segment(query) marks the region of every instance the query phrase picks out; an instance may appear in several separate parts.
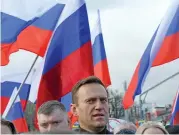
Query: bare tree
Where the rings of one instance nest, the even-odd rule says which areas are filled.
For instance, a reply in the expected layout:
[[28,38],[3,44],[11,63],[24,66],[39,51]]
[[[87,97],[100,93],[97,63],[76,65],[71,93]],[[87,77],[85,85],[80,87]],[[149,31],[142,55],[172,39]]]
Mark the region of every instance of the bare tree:
[[117,118],[123,118],[124,116],[124,108],[122,106],[122,101],[123,95],[122,93],[118,93],[116,89],[115,91],[113,90],[109,90],[109,98],[110,96],[109,100],[110,112],[110,117]]
[[[110,109],[109,114],[110,112],[110,117],[121,119],[125,119],[131,121],[131,122],[135,122],[139,117],[140,113],[139,112],[139,104],[138,106],[135,102],[134,105],[132,107],[127,110],[124,110],[122,103],[123,98],[124,94],[122,93],[117,92],[120,90],[118,90],[108,89],[109,93],[109,103]],[[126,113],[128,115],[128,119],[125,118]]]

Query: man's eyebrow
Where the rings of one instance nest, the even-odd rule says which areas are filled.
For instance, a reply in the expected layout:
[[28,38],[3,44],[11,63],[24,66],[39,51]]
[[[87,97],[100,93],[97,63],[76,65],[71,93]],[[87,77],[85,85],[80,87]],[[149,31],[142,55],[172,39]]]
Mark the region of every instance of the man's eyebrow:
[[94,96],[92,97],[87,97],[90,98],[107,98],[107,96]]
[[103,96],[105,97],[89,97],[84,100],[86,101],[92,99],[107,99],[107,97]]
[[89,97],[84,100],[94,99],[97,99],[97,97]]

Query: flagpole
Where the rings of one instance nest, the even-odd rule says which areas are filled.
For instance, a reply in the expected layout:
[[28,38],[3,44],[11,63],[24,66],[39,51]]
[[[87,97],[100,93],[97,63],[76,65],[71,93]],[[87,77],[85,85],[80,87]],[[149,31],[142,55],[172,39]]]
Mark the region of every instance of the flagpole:
[[[174,74],[168,77],[162,81],[153,86],[145,91],[139,95],[139,103],[141,110],[140,108],[140,113],[142,117],[143,112],[142,114],[142,107],[146,98],[147,95],[149,91],[150,91],[164,83],[169,80],[178,75],[179,75],[179,71]],[[146,94],[143,100],[142,101],[142,97],[145,93]]]
[[37,55],[34,60],[25,78],[19,87],[15,96],[11,95],[13,96],[12,100],[9,100],[8,104],[2,116],[4,119],[5,119],[10,110],[16,99],[19,94],[20,91],[22,87],[26,81],[35,64],[36,63],[39,56]]

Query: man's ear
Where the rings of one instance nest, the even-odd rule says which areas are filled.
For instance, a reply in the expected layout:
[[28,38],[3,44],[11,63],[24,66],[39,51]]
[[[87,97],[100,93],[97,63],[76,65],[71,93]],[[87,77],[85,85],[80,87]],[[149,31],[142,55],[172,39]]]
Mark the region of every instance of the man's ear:
[[71,112],[72,112],[74,116],[78,116],[78,113],[77,109],[76,104],[71,104]]

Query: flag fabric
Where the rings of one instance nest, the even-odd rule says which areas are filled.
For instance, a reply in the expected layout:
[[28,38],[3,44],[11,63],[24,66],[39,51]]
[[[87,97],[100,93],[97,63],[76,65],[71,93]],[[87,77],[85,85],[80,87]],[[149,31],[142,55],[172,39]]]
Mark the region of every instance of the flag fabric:
[[[22,106],[21,101],[19,96],[17,96],[16,100],[10,109],[10,110],[7,114],[5,118],[6,119],[12,122],[13,122],[14,125],[18,133],[21,133],[28,132],[28,128],[25,117],[24,116],[24,111]],[[15,87],[13,91],[9,102],[12,102],[12,100],[11,100],[13,96],[15,96],[17,92],[17,87]]]
[[49,0],[45,0],[45,1],[40,3],[38,0],[33,0],[29,1],[25,0],[15,0],[17,1],[9,0],[5,0],[2,2],[2,6],[1,19],[2,17],[1,25],[2,31],[1,36],[2,34],[1,41],[1,66],[6,66],[9,62],[9,57],[11,53],[16,52],[20,49],[26,50],[34,53],[38,55],[43,57],[45,53],[47,46],[55,27],[58,21],[58,19],[63,9],[64,5],[65,4],[60,4],[56,2],[51,2],[50,4]]
[[12,101],[15,96],[17,89],[19,89],[19,88],[21,84],[24,80],[27,74],[27,72],[20,72],[16,71],[12,72],[11,70],[9,73],[9,70],[8,65],[0,68],[3,70],[3,74],[1,77],[1,94],[0,98],[1,104],[1,115],[6,116],[6,113],[7,115],[6,120],[7,119],[13,122],[17,128],[18,132],[23,132],[27,131],[26,128],[26,122],[24,116],[24,112],[26,107],[27,101],[29,101],[33,103],[35,103],[37,96],[39,81],[41,77],[44,61],[42,60],[38,65],[33,68],[24,84],[23,84],[17,98],[18,102],[14,103],[8,114],[7,114],[7,111],[10,106],[11,104],[12,106]]
[[135,96],[139,95],[142,91],[142,87],[147,75],[150,70],[150,68],[156,66],[164,64],[179,58],[179,1],[175,0],[171,5],[156,31],[148,45],[143,55],[136,68],[131,81],[123,99],[123,105],[125,109],[127,109],[132,106],[134,102]]
[[42,74],[44,65],[44,59],[43,59],[37,64],[38,65],[34,67],[32,72],[31,75],[32,80],[31,78],[32,82],[31,83],[31,88],[29,93],[29,97],[28,100],[33,103],[36,104],[37,97],[38,93],[39,86]]
[[174,102],[172,110],[171,118],[170,123],[170,125],[179,125],[179,89],[178,89]]
[[[100,17],[99,10],[98,11],[98,18],[94,28],[91,34],[93,45],[92,44],[93,61],[94,71],[94,75],[100,79],[105,85],[107,87],[112,84],[111,83],[111,82],[109,73],[107,60],[106,55],[104,44],[102,32],[101,27]],[[71,120],[71,128],[74,125],[77,120],[77,117],[73,115],[70,111],[70,104],[72,103],[72,99],[71,92],[61,98],[61,102],[64,104],[67,109],[69,117]]]
[[72,94],[70,91],[69,93],[62,97],[59,101],[63,104],[64,104],[65,107],[68,113],[68,116],[70,120],[70,127],[73,128],[74,124],[78,121],[78,117],[73,115],[73,114],[71,110],[72,98]]
[[71,130],[73,128],[74,124],[78,121],[78,117],[73,115],[73,114],[70,110],[68,113],[68,116],[70,120],[70,124]]
[[52,39],[46,54],[44,67],[40,83],[37,99],[36,105],[37,109],[43,103],[49,100],[59,100],[64,96],[71,92],[72,87],[80,80],[94,74],[93,71],[92,50],[90,33],[89,26],[88,17],[86,7],[84,0],[69,0],[69,3],[66,4],[63,10],[55,32]]
[[[111,85],[110,77],[109,73],[107,60],[106,57],[106,53],[105,51],[103,38],[102,34],[100,18],[99,9],[98,11],[98,18],[94,28],[91,34],[93,45],[92,44],[93,61],[94,71],[94,75],[100,79],[105,85],[107,88],[110,84]],[[61,98],[61,102],[64,104],[67,109],[69,117],[71,120],[71,128],[74,125],[77,120],[77,117],[73,115],[70,111],[70,105],[72,102],[72,97],[71,92]]]
[[[14,89],[16,88],[18,89],[23,81],[27,73],[28,72],[18,72],[20,73],[12,74],[14,73],[6,75],[5,75],[1,77],[1,97],[0,95],[1,101],[1,113],[2,115],[7,105],[12,94]],[[22,87],[21,91],[20,91],[19,95],[23,109],[24,111],[26,104],[26,103],[28,99],[31,86],[32,79],[33,78],[29,77]],[[32,75],[31,73],[30,76]]]
[[[8,103],[14,89],[15,88],[17,87],[18,89],[21,83],[19,82],[6,81],[6,82],[1,83],[1,98],[0,96],[1,100],[1,113],[2,115]],[[25,83],[22,88],[20,92],[20,96],[21,102],[23,109],[25,109],[26,105],[30,90],[30,86],[32,85],[28,84]]]
[[72,98],[72,94],[70,91],[69,93],[62,97],[59,101],[64,104],[65,107],[68,112],[71,110]]
[[100,79],[104,83],[106,87],[110,85],[111,85],[110,75],[109,73],[108,64],[106,56],[106,54],[105,50],[103,37],[102,33],[100,17],[99,9],[98,11],[98,18],[95,26],[91,34],[92,38],[93,46],[92,44],[93,57],[94,73],[94,75]]
[[7,112],[5,112],[6,107],[9,107],[9,104],[13,101],[11,101],[17,92],[17,90],[25,77],[26,73],[18,73],[20,74],[3,76],[1,82],[1,94],[0,98],[1,104],[1,115],[5,115],[8,120],[13,122],[18,132],[27,132],[28,130],[26,122],[24,117],[24,113],[26,105],[28,99],[31,86],[31,79],[28,79],[24,85],[23,85],[19,94],[15,102],[12,106],[8,114],[7,115],[3,114]]

